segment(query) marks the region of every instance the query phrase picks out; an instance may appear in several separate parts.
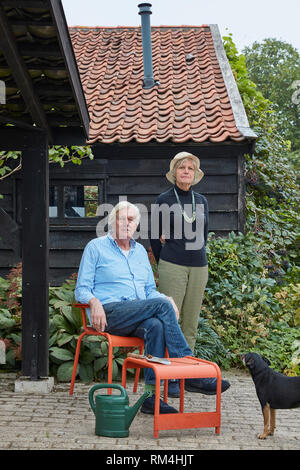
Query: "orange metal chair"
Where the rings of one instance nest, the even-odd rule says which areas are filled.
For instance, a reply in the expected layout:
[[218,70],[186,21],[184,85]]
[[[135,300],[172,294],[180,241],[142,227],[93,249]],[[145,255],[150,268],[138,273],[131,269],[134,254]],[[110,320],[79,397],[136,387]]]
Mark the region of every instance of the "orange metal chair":
[[[139,348],[139,353],[143,355],[144,347],[144,343],[143,339],[136,337],[127,337],[112,335],[108,333],[104,332],[98,332],[94,329],[87,325],[86,314],[86,309],[91,307],[87,304],[74,304],[74,306],[81,309],[83,325],[84,332],[79,336],[77,343],[74,361],[73,371],[71,380],[71,384],[69,394],[72,395],[73,393],[80,351],[81,343],[83,338],[87,335],[103,336],[107,339],[108,343],[108,383],[111,384],[112,382],[112,372],[113,350],[114,347],[132,347]],[[134,388],[134,392],[136,392],[139,378],[140,370],[141,369],[137,368],[135,377]],[[111,394],[112,390],[108,388],[108,394]]]

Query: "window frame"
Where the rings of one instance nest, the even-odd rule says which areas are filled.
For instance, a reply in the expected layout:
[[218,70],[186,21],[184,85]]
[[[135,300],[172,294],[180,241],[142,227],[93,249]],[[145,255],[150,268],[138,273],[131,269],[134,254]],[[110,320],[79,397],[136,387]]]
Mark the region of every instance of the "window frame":
[[85,178],[77,179],[79,178],[73,179],[63,179],[52,177],[49,182],[49,190],[51,186],[58,186],[58,213],[57,217],[49,217],[49,222],[51,226],[56,225],[68,225],[72,226],[83,225],[93,225],[99,221],[99,216],[91,217],[68,217],[64,216],[64,187],[69,186],[98,186],[98,205],[106,201],[105,181],[105,177],[94,179],[83,179]]

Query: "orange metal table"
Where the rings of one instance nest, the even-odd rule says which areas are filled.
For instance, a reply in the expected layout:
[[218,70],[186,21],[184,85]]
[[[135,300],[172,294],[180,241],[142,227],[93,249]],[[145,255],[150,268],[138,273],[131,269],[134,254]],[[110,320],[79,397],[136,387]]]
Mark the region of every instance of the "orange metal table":
[[[182,358],[167,358],[171,361],[171,365],[165,365],[158,363],[150,362],[145,359],[127,357],[124,361],[122,371],[122,386],[126,388],[126,374],[127,368],[152,368],[155,374],[156,379],[155,396],[154,427],[154,437],[157,438],[159,430],[177,429],[207,427],[215,427],[215,433],[220,434],[221,416],[221,372],[217,364],[190,356]],[[217,378],[216,410],[209,412],[200,412],[184,413],[184,378],[205,378],[213,377]],[[164,379],[164,395],[163,399],[167,404],[168,388],[168,379],[180,379],[180,402],[179,413],[159,414],[160,388],[160,381]]]

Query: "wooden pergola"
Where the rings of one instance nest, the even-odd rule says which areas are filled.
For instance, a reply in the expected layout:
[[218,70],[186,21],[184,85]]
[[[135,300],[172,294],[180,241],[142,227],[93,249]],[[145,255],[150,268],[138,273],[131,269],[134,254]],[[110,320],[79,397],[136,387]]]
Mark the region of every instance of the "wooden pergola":
[[[0,151],[22,151],[22,219],[21,254],[23,271],[22,276],[22,375],[34,381],[47,377],[49,373],[49,283],[48,279],[49,245],[49,145],[86,145],[89,131],[89,116],[64,13],[61,0],[0,0],[0,66],[2,85],[5,84],[6,94],[5,103],[0,104]],[[9,226],[9,214],[2,213],[2,222]]]

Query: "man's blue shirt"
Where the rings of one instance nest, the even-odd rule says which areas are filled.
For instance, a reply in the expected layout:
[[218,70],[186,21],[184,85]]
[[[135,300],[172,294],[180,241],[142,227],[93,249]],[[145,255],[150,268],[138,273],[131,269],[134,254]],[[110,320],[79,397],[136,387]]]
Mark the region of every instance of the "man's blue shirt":
[[79,269],[75,293],[76,300],[81,303],[87,303],[94,297],[98,298],[103,305],[112,302],[138,299],[140,300],[166,296],[157,291],[151,266],[145,248],[140,244],[133,240],[130,241],[130,250],[127,258],[112,236],[108,235],[93,239],[87,244],[83,253]]

